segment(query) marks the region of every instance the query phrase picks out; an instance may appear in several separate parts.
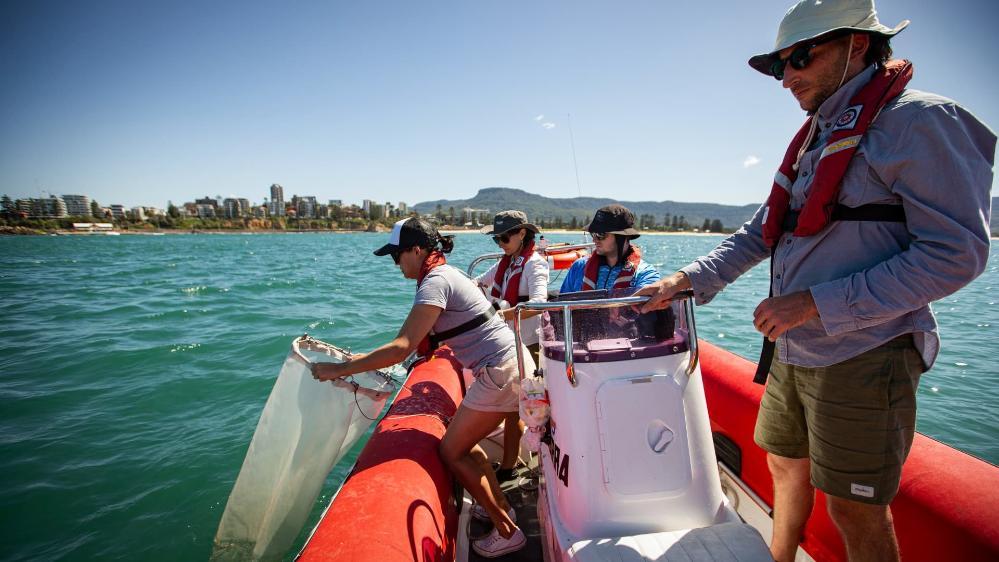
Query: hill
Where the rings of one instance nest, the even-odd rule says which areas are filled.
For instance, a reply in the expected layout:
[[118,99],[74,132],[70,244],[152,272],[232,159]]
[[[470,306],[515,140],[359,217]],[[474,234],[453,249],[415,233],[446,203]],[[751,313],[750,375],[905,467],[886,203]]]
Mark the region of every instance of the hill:
[[682,217],[694,228],[699,228],[705,220],[720,220],[724,227],[729,230],[737,228],[751,217],[760,205],[754,204],[739,206],[705,203],[693,203],[669,201],[624,201],[607,198],[579,197],[573,198],[550,198],[517,189],[501,187],[482,188],[472,199],[427,201],[415,204],[412,208],[422,214],[433,214],[439,205],[445,214],[452,206],[457,214],[464,208],[487,210],[491,213],[509,209],[523,210],[532,221],[543,217],[546,223],[558,216],[568,223],[574,216],[578,221],[591,217],[596,209],[612,203],[623,204],[636,214],[636,219],[641,215],[653,215],[660,224],[666,215]]

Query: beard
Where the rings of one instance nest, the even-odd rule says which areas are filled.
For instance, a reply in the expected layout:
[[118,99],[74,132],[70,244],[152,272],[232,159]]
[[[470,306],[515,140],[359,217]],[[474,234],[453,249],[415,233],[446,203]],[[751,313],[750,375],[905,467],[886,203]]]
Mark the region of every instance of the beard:
[[842,86],[845,68],[848,62],[849,51],[845,49],[839,51],[839,55],[833,63],[828,65],[825,72],[816,76],[810,83],[800,83],[795,89],[800,88],[801,95],[795,94],[801,108],[809,113],[815,113],[822,104]]

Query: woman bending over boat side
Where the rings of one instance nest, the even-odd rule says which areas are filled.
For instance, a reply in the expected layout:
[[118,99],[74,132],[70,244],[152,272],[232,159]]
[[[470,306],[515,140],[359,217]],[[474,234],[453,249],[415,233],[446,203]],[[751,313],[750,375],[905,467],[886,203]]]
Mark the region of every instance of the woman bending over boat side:
[[[320,380],[332,380],[353,374],[397,364],[418,348],[427,354],[438,344],[446,342],[459,362],[474,372],[475,379],[446,430],[440,446],[443,461],[494,524],[493,532],[473,542],[473,549],[482,556],[493,557],[520,549],[526,544],[526,538],[515,522],[515,513],[502,493],[478,443],[497,427],[507,414],[518,411],[519,380],[514,335],[476,285],[459,271],[446,264],[445,254],[453,248],[453,237],[442,237],[434,226],[422,219],[415,217],[396,222],[388,243],[374,252],[378,256],[391,255],[405,278],[418,281],[414,304],[398,334],[392,341],[366,354],[357,354],[345,363],[318,363],[313,366],[313,376]],[[525,361],[530,371],[534,369],[533,361],[525,353]]]

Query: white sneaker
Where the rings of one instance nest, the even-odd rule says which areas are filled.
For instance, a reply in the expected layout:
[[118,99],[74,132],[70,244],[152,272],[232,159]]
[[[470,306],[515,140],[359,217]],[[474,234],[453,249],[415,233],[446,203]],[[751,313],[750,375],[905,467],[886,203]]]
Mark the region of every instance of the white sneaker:
[[[489,521],[491,520],[485,508],[478,504],[474,504],[470,509],[470,513],[472,517],[480,521]],[[517,519],[516,513],[512,506],[507,512],[512,521],[516,523]]]
[[509,539],[504,538],[499,534],[498,530],[494,528],[491,532],[484,537],[480,539],[473,541],[472,546],[473,550],[479,555],[486,558],[495,558],[518,550],[524,547],[527,541],[526,536],[518,527]]

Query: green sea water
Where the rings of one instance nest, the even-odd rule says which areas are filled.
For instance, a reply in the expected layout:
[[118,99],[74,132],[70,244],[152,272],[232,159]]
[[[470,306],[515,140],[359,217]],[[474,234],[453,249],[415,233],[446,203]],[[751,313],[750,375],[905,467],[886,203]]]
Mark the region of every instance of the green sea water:
[[[385,234],[221,234],[215,235],[24,237],[0,237],[0,554],[0,559],[86,560],[99,559],[202,560],[209,556],[213,536],[259,415],[293,338],[304,333],[356,350],[368,350],[392,338],[409,308],[414,288],[388,259],[373,258],[370,252],[384,242]],[[937,364],[919,385],[919,431],[993,463],[999,463],[999,376],[996,369],[999,271],[995,248],[986,273],[962,291],[935,304],[944,345]],[[765,264],[742,277],[711,304],[697,309],[700,336],[753,360],[761,342],[750,321],[753,308],[767,293]],[[721,238],[710,236],[644,236],[640,241],[648,261],[668,273],[710,250]],[[487,236],[460,235],[450,261],[463,269],[478,254],[497,251]],[[312,516],[310,527],[356,457],[356,450],[332,473]],[[580,236],[555,236],[552,241],[581,241]]]

